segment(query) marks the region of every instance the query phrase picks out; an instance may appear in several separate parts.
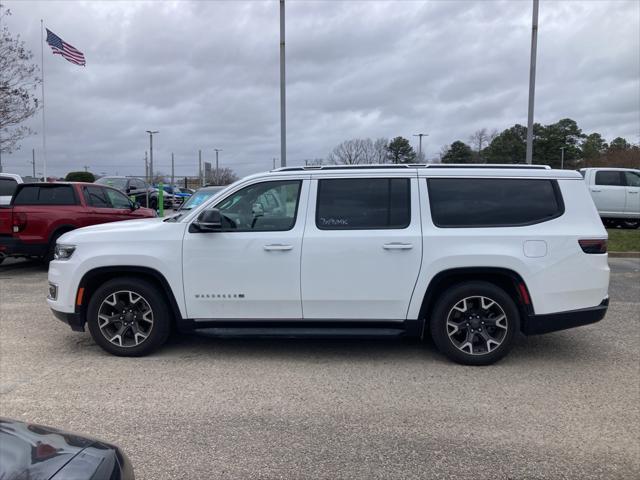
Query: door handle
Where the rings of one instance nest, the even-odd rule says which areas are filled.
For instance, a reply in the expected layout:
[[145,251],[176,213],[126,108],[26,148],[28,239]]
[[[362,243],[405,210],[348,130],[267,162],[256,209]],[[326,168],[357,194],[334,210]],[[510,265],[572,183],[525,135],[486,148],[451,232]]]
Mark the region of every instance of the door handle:
[[592,192],[601,192],[601,190],[599,189],[591,189]]
[[393,243],[383,244],[383,248],[387,250],[405,250],[412,249],[413,245],[410,243],[391,242]]
[[264,250],[269,251],[288,251],[293,249],[293,245],[279,244],[270,244],[263,246]]
[[628,191],[629,194],[637,194],[640,192],[638,191]]

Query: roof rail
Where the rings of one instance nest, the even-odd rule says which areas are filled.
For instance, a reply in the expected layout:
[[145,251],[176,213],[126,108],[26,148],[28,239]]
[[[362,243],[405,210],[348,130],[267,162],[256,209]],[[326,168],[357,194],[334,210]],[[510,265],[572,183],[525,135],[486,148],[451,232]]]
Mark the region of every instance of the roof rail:
[[513,164],[361,164],[357,165],[321,165],[303,166],[283,167],[271,170],[271,172],[300,171],[327,170],[347,170],[370,169],[396,169],[419,168],[461,168],[474,169],[478,168],[511,169],[550,169],[551,167],[547,165]]

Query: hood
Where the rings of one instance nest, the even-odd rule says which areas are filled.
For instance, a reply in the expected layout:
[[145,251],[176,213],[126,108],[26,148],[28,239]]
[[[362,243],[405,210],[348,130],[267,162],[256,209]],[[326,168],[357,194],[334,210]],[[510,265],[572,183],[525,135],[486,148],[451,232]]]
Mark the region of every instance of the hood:
[[121,221],[106,223],[76,229],[66,233],[58,240],[58,243],[72,243],[87,238],[93,238],[97,236],[108,236],[110,237],[117,236],[123,239],[131,235],[141,234],[147,233],[151,234],[168,225],[162,221],[166,218],[150,218]]
[[77,455],[85,449],[95,443],[95,440],[47,427],[25,423],[18,421],[0,418],[0,479],[20,479],[25,478],[48,479]]

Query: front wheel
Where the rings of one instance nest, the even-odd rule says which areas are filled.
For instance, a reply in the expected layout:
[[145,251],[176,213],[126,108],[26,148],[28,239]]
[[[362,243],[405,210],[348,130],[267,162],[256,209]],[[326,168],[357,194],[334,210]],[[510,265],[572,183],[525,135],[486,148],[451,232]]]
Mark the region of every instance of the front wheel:
[[469,365],[486,365],[494,363],[506,355],[511,348],[520,325],[518,309],[511,297],[503,290],[492,283],[476,281],[456,285],[447,290],[434,307],[430,320],[430,331],[437,348],[450,359],[458,363]]
[[91,295],[87,311],[87,323],[91,334],[95,342],[108,352],[120,356],[141,356],[149,353],[163,345],[169,336],[170,328],[170,319],[166,302],[161,292],[152,284],[144,280],[136,278],[124,278],[107,281]]

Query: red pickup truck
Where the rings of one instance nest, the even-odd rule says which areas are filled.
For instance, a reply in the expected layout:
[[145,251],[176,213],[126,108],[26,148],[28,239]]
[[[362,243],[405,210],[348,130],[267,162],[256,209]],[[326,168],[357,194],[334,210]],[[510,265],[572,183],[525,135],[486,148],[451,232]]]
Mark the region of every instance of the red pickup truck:
[[61,182],[59,183],[26,183],[18,185],[8,207],[0,207],[0,262],[9,256],[37,257],[47,261],[52,259],[56,241],[63,233],[78,228],[101,223],[155,217],[156,211],[146,208],[141,208],[118,190],[107,186],[76,182]]

